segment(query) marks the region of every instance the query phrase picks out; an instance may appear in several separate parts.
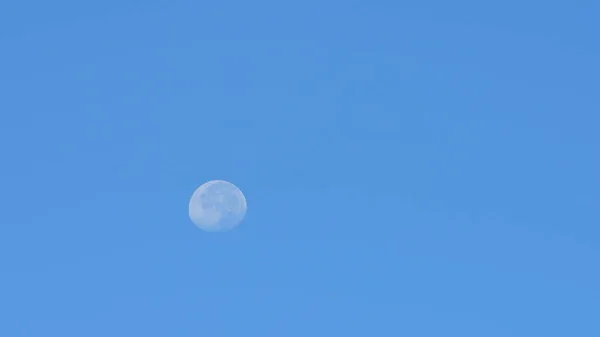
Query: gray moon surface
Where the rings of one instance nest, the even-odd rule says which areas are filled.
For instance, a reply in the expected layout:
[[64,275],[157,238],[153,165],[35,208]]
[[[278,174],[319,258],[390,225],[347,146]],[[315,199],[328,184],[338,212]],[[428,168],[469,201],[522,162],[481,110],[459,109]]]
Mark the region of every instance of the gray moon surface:
[[221,180],[213,180],[203,184],[195,190],[189,202],[189,216],[193,223],[200,229],[210,232],[215,232],[231,230],[240,224],[246,215],[247,209],[247,203],[244,195],[238,187],[229,182]]

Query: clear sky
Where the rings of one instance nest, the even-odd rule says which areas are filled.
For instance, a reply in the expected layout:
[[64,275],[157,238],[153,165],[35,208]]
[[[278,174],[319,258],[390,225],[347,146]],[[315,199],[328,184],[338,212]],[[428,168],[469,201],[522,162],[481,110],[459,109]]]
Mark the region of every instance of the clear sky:
[[[600,58],[598,1],[295,1],[142,1],[8,0],[0,4],[0,337],[233,336],[589,337],[600,337],[600,156]],[[247,195],[248,216],[237,229],[224,233],[204,233],[188,219],[188,199],[199,185],[214,178],[232,181]]]

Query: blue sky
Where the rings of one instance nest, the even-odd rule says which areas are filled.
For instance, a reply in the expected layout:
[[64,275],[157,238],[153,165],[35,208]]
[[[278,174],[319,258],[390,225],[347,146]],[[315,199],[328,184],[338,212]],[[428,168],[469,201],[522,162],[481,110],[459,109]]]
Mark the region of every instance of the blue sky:
[[[373,2],[191,1],[28,1],[3,1],[0,10],[0,337],[59,336],[413,336],[508,337],[600,336],[600,296],[600,174],[600,98],[598,1],[377,1]],[[248,217],[235,231],[205,234],[193,225],[187,215],[188,200],[197,186],[211,179],[227,179],[241,188],[248,201]]]

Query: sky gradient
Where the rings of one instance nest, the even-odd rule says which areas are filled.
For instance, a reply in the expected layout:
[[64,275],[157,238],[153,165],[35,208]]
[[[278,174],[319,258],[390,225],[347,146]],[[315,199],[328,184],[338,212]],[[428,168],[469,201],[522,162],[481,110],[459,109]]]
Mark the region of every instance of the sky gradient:
[[[0,337],[229,336],[594,337],[600,336],[600,156],[600,44],[599,1],[507,1],[495,3],[470,1],[299,1],[116,1],[30,0],[0,2],[0,259]],[[199,185],[214,178],[231,181],[245,193],[249,209],[244,223],[228,233],[203,233],[188,219],[188,200]]]

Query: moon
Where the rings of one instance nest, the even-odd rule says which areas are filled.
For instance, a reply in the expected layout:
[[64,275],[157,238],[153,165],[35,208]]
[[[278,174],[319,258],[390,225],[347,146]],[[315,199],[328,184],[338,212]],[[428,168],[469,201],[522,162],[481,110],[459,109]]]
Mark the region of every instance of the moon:
[[199,228],[208,232],[218,232],[231,230],[241,223],[246,214],[247,208],[246,200],[244,195],[238,187],[231,183],[223,180],[213,180],[203,184],[195,190],[189,202],[189,216],[193,223]]

